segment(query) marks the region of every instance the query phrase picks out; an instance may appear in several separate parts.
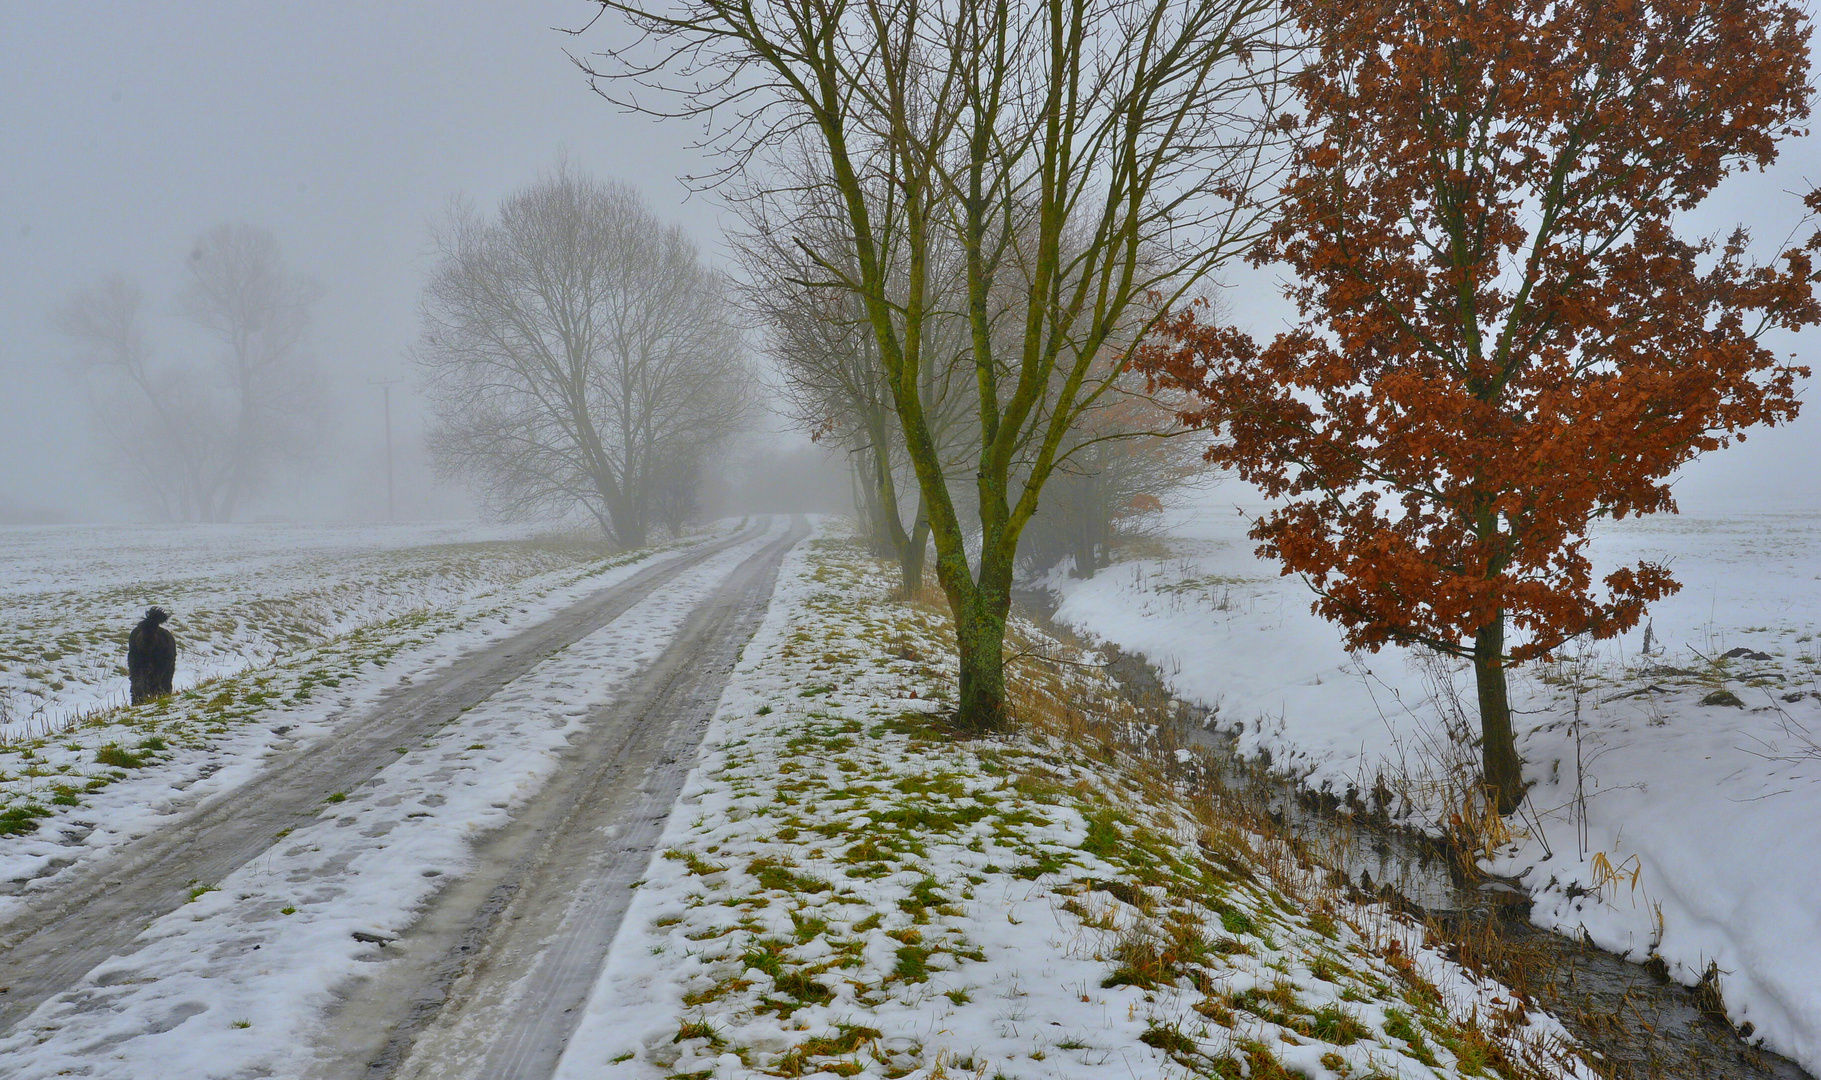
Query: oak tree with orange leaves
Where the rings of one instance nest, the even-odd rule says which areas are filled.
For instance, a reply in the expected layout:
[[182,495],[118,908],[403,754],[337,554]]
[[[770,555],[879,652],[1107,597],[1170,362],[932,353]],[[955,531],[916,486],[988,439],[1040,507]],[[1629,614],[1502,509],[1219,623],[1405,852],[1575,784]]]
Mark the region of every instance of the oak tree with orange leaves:
[[1818,323],[1810,242],[1763,266],[1750,262],[1743,230],[1721,243],[1678,235],[1678,220],[1732,173],[1769,164],[1806,116],[1809,21],[1797,5],[1772,0],[1290,0],[1313,51],[1297,87],[1306,126],[1280,221],[1252,259],[1288,265],[1302,322],[1264,345],[1190,307],[1168,318],[1142,360],[1154,379],[1195,397],[1184,420],[1227,436],[1206,453],[1282,502],[1253,525],[1260,549],[1316,588],[1315,611],[1344,626],[1350,648],[1416,643],[1471,660],[1477,680],[1485,793],[1501,814],[1514,811],[1525,792],[1508,703],[1506,669],[1584,635],[1606,639],[1638,624],[1647,604],[1679,588],[1664,566],[1640,562],[1595,580],[1585,549],[1593,520],[1676,509],[1666,479],[1698,455],[1797,414],[1795,379],[1808,375],[1761,342],[1765,332]]

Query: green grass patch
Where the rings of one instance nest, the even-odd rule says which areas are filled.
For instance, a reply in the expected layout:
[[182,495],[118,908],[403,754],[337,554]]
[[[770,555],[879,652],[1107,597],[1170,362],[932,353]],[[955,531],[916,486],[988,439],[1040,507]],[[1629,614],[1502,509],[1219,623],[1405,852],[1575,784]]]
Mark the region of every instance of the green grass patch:
[[47,816],[52,812],[47,808],[34,802],[13,803],[0,812],[0,836],[29,834],[37,829],[37,819]]
[[145,758],[111,742],[95,750],[95,760],[97,764],[114,768],[133,769],[143,767],[146,763]]

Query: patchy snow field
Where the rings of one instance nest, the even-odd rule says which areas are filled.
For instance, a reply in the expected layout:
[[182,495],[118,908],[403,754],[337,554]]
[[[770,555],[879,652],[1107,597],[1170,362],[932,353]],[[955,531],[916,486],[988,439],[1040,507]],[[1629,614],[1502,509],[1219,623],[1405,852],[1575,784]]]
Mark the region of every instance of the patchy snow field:
[[[363,588],[358,575],[381,564],[414,568],[366,595],[385,596],[398,612],[387,616],[377,603],[364,609],[374,620],[261,664],[247,654],[218,653],[222,665],[238,664],[242,670],[145,706],[97,711],[46,729],[40,722],[0,742],[0,920],[83,865],[152,830],[177,813],[249,780],[270,750],[305,745],[331,735],[341,717],[357,715],[403,683],[432,676],[468,650],[543,621],[583,597],[687,548],[636,551],[605,560],[543,543],[493,542],[386,551],[355,547],[347,581],[322,543],[309,555],[256,554],[239,545],[230,560],[283,565],[292,598],[359,595]],[[243,575],[226,570],[192,579],[214,581],[223,596],[243,585],[259,571],[250,564]],[[549,562],[562,568],[531,573]],[[305,579],[303,566],[320,576]],[[261,647],[281,648],[269,638]]]
[[394,616],[464,600],[479,591],[578,563],[599,554],[573,539],[535,536],[526,527],[467,524],[383,525],[236,525],[0,527],[0,739],[56,724],[74,714],[126,701],[125,642],[147,606],[162,605],[173,613],[169,626],[180,641],[177,689],[243,670],[248,666]]
[[[44,1003],[0,1042],[7,1077],[30,1078],[72,1074],[114,1078],[299,1076],[313,1054],[316,1022],[335,987],[414,920],[416,910],[442,883],[466,871],[471,840],[505,821],[550,776],[571,736],[632,677],[661,652],[686,617],[740,564],[789,525],[781,520],[774,527],[708,558],[607,625],[547,659],[420,745],[401,747],[397,760],[363,785],[331,797],[316,821],[289,831],[266,853],[221,881],[199,883],[189,904],[152,923],[131,954],[103,963],[73,989]],[[451,627],[426,646],[407,635],[385,673],[260,712],[261,724],[227,729],[209,751],[175,749],[165,766],[86,798],[82,815],[106,822],[84,844],[150,827],[166,803],[218,787],[255,766],[259,751],[277,736],[267,723],[282,718],[291,738],[321,738],[335,717],[380,693],[404,671],[420,674],[439,659],[558,609],[651,563],[647,558],[544,577],[450,613]],[[0,875],[44,857],[28,839],[0,849]]]
[[[1652,609],[1648,655],[1643,630],[1513,673],[1520,751],[1536,784],[1516,841],[1498,851],[1488,868],[1521,879],[1533,891],[1535,920],[1639,960],[1659,956],[1680,981],[1714,980],[1743,1033],[1821,1073],[1821,637],[1821,514],[1743,514],[1734,516],[1653,518],[1606,524],[1591,548],[1598,568],[1646,559],[1667,562],[1685,588]],[[1437,658],[1397,648],[1349,656],[1336,629],[1310,613],[1307,587],[1254,556],[1243,516],[1220,492],[1174,522],[1165,554],[1119,563],[1084,582],[1054,573],[1044,582],[1060,596],[1059,622],[1149,658],[1177,694],[1217,709],[1216,724],[1239,735],[1239,747],[1318,788],[1372,802],[1375,787],[1392,812],[1431,821],[1448,809],[1448,726],[1474,723],[1470,673]]]
[[892,581],[849,541],[823,536],[786,557],[773,606],[735,673],[661,843],[556,1075],[564,1080],[795,1076],[1077,1078],[1176,1076],[1344,1078],[1583,1075],[1567,1056],[1560,1027],[1420,945],[1421,932],[1322,887],[1281,848],[1189,804],[1160,775],[1126,760],[1103,735],[1070,741],[1038,718],[1068,715],[1063,703],[1118,703],[1111,686],[1087,667],[1026,670],[1015,678],[1020,736],[966,741],[930,727],[953,676],[942,612],[886,600]]

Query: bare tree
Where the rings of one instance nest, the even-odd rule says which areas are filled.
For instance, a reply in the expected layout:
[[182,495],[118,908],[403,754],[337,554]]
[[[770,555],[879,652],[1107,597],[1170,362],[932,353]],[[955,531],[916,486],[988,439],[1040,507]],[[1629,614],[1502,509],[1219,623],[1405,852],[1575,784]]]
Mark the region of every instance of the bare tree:
[[651,482],[651,522],[664,527],[674,537],[679,535],[700,513],[704,466],[708,447],[683,445],[672,448],[657,460]]
[[564,167],[503,201],[494,219],[458,207],[437,239],[439,260],[423,296],[423,331],[413,355],[429,386],[436,418],[429,440],[443,473],[466,480],[489,508],[508,517],[586,510],[613,544],[639,547],[666,514],[679,525],[674,481],[700,473],[687,463],[745,423],[753,406],[753,383],[722,276],[704,266],[681,228],[663,225],[629,187]]
[[319,373],[303,352],[312,307],[321,295],[317,284],[288,271],[275,237],[270,232],[244,224],[223,224],[207,232],[195,243],[187,263],[187,279],[178,297],[181,310],[224,345],[215,365],[219,379],[226,387],[232,412],[226,472],[213,520],[230,520],[241,503],[266,485],[273,465],[312,446],[320,436],[324,398]]
[[1109,563],[1115,543],[1163,508],[1167,499],[1187,488],[1208,482],[1213,477],[1201,456],[1207,442],[1183,437],[1190,432],[1177,418],[1179,394],[1164,398],[1146,390],[1143,378],[1127,370],[1093,409],[1087,411],[1070,434],[1067,451],[1046,489],[1043,504],[1027,525],[1019,554],[1028,565],[1044,570],[1072,556],[1074,577],[1087,578]]
[[109,477],[132,502],[161,520],[204,521],[207,507],[213,507],[222,470],[212,454],[223,446],[216,418],[200,407],[203,389],[187,370],[153,367],[153,350],[143,323],[143,294],[139,286],[119,276],[73,293],[54,317],[57,329],[72,340],[79,370],[102,373],[107,377],[88,386],[97,432],[105,447]]
[[55,317],[55,326],[73,342],[79,367],[108,377],[91,389],[99,430],[110,452],[110,473],[134,501],[163,520],[226,522],[269,485],[274,469],[313,448],[323,432],[326,403],[316,366],[305,348],[311,308],[320,293],[313,283],[288,271],[275,238],[268,232],[242,223],[213,228],[194,243],[179,294],[179,310],[223,347],[206,363],[158,365],[143,320],[143,293],[137,285],[117,276],[73,293]]
[[[908,586],[921,577],[921,566],[908,549],[910,536],[905,527],[894,460],[897,443],[887,388],[870,331],[844,295],[798,287],[773,272],[779,264],[751,260],[750,305],[760,313],[769,335],[771,355],[781,377],[780,398],[790,417],[816,441],[845,449],[854,475],[858,503],[874,553],[900,559]],[[927,534],[916,538],[926,544]]]
[[[643,33],[639,40],[584,64],[603,93],[629,108],[658,108],[634,87],[659,87],[671,113],[708,118],[728,164],[776,200],[797,198],[792,176],[770,187],[760,171],[780,150],[798,156],[805,142],[827,158],[830,189],[845,221],[843,248],[816,247],[816,236],[795,237],[828,281],[859,300],[878,346],[899,430],[928,512],[939,578],[954,616],[960,671],[959,724],[989,730],[1004,720],[1004,635],[1018,542],[1044,487],[1069,452],[1069,431],[1110,385],[1091,370],[1104,349],[1125,357],[1149,323],[1144,311],[1166,305],[1257,239],[1268,212],[1258,194],[1270,190],[1281,16],[1272,0],[881,0],[807,5],[776,0],[598,0]],[[929,368],[948,359],[928,352],[933,325],[958,317],[966,327],[975,436],[966,470],[948,469],[922,393]],[[962,256],[958,304],[943,300],[939,280],[946,250]]]
[[[822,281],[826,274],[797,241],[803,236],[816,236],[816,250],[836,252],[853,248],[841,235],[846,223],[837,201],[825,197],[819,202],[811,197],[784,209],[797,215],[790,222],[769,220],[765,215],[779,206],[760,197],[746,207],[749,228],[734,240],[747,272],[746,301],[769,333],[772,356],[782,380],[780,396],[790,416],[817,441],[845,448],[854,474],[856,502],[875,552],[899,561],[902,590],[908,595],[921,587],[929,538],[928,514],[896,419],[889,379],[862,302],[847,288]],[[965,321],[952,319],[925,332],[939,341],[928,351],[948,354],[948,363],[926,365],[920,393],[944,460],[952,469],[964,463],[970,413]],[[799,192],[833,194],[812,163],[804,162]],[[904,501],[908,493],[914,511],[907,523]]]

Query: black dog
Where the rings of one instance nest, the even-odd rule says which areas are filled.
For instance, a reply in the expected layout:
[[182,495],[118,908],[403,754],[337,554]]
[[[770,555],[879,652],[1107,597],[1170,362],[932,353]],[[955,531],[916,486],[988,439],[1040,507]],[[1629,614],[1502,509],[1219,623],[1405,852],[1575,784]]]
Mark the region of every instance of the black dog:
[[161,625],[170,617],[162,608],[154,606],[147,611],[144,619],[135,628],[129,637],[128,662],[132,704],[136,705],[172,693],[176,653],[176,643],[173,635]]

